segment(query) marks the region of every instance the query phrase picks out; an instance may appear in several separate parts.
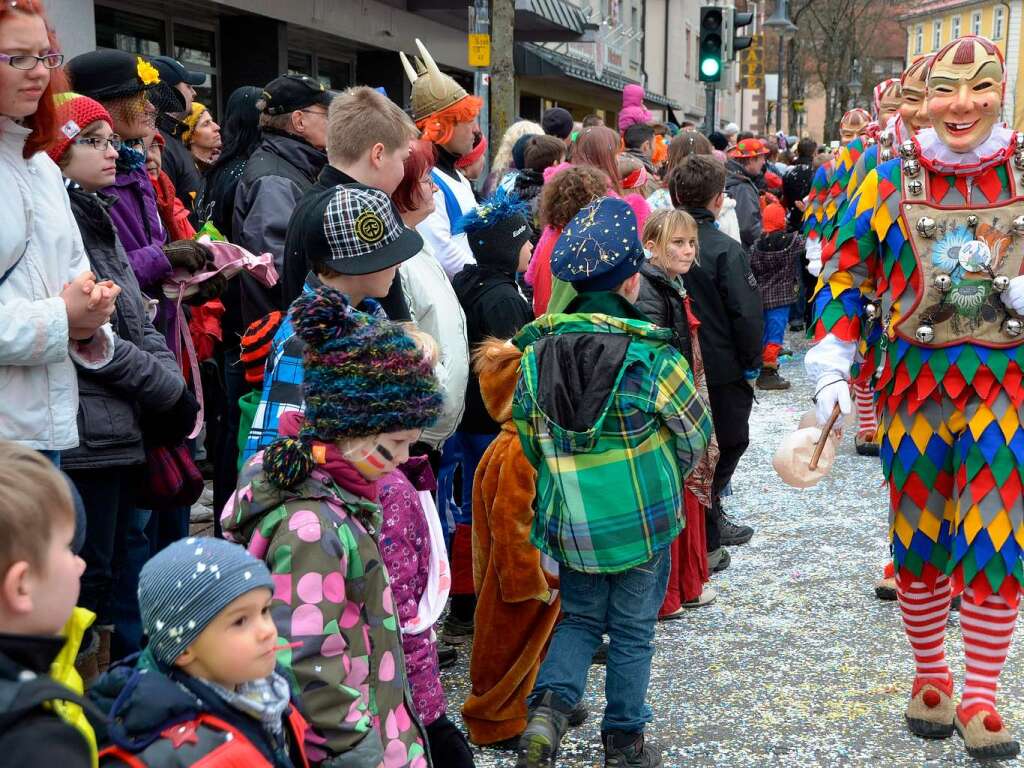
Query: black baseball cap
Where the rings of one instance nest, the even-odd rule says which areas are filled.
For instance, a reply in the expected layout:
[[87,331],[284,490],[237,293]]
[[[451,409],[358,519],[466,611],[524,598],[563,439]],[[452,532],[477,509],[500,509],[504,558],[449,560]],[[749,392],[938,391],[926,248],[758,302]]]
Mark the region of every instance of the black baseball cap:
[[173,86],[183,82],[193,86],[199,86],[205,83],[206,75],[201,72],[187,70],[179,61],[169,56],[162,55],[151,58],[151,62],[159,72],[161,82]]
[[423,249],[423,239],[416,230],[405,226],[387,194],[378,189],[358,184],[336,185],[301,202],[294,212],[288,226],[290,236],[294,228],[296,237],[288,238],[300,252],[293,256],[304,257],[308,265],[324,264],[340,274],[361,275],[378,272],[406,261]]
[[266,85],[263,92],[264,107],[263,113],[269,115],[280,115],[303,109],[314,104],[329,105],[334,94],[326,89],[323,84],[309,76],[289,74],[276,78]]

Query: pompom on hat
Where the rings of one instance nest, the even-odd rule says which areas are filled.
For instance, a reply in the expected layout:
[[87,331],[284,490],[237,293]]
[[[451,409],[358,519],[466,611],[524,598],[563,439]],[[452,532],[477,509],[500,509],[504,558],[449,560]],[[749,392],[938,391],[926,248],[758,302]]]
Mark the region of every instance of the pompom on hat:
[[555,277],[571,283],[578,292],[612,290],[639,271],[644,255],[639,239],[636,216],[628,204],[621,199],[604,197],[589,204],[580,210],[566,226],[555,245],[551,256],[551,269]]
[[137,590],[143,628],[149,639],[148,649],[159,662],[170,666],[194,642],[214,618],[236,599],[256,589],[264,588],[273,593],[274,585],[266,565],[238,545],[221,539],[202,537],[191,537],[176,541],[152,557],[141,569]]
[[93,99],[70,91],[54,95],[54,102],[57,108],[58,138],[47,153],[54,162],[58,163],[82,131],[94,122],[102,121],[113,127],[113,121],[107,109]]

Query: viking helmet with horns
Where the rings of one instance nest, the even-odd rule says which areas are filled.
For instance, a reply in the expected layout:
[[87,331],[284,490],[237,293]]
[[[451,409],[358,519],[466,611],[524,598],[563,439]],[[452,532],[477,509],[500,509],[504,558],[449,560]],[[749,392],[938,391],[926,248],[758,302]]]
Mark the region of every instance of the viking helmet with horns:
[[441,72],[425,45],[417,38],[415,42],[420,53],[419,57],[414,57],[415,68],[403,51],[399,53],[403,66],[412,86],[410,100],[412,119],[417,123],[455,104],[469,95],[453,78]]

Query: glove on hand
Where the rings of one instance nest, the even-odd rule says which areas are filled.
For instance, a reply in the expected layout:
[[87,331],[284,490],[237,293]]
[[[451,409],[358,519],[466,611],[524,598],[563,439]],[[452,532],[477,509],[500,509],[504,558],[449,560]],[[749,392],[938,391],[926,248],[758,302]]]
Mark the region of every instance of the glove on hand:
[[186,304],[198,306],[219,297],[227,287],[228,281],[222,274],[217,274],[201,282],[196,285],[196,292],[191,296],[185,300]]
[[807,240],[805,248],[805,257],[807,261],[806,270],[814,277],[818,277],[822,269],[822,249],[820,239],[816,238]]
[[1007,289],[1001,294],[1001,298],[1004,304],[1011,310],[1020,315],[1024,315],[1024,275],[1012,278]]
[[183,268],[192,273],[202,270],[211,258],[211,254],[206,247],[196,241],[188,240],[179,240],[163,246],[163,251],[172,267]]
[[[841,413],[845,416],[851,413],[852,407],[849,382],[839,377],[835,374],[824,374],[817,380],[815,402],[817,422],[819,426],[823,427],[828,423],[835,405],[839,405]],[[842,423],[840,419],[837,423],[841,429]]]

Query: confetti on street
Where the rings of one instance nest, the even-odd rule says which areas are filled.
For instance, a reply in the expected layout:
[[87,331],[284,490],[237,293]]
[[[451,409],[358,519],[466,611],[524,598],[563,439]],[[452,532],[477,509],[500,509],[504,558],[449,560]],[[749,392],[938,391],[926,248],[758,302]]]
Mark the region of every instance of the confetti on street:
[[[974,765],[958,737],[930,743],[908,734],[902,716],[909,697],[914,663],[894,603],[877,601],[872,588],[887,558],[887,508],[878,459],[855,455],[852,430],[847,429],[833,470],[818,486],[800,491],[782,485],[769,464],[776,445],[810,406],[811,387],[802,370],[806,343],[791,333],[788,341],[797,354],[780,370],[794,385],[788,392],[758,392],[751,419],[751,445],[733,479],[734,495],[724,503],[728,512],[757,530],[750,545],[733,548],[731,568],[711,579],[719,598],[710,606],[694,609],[681,620],[659,624],[648,700],[655,710],[648,736],[661,747],[665,766],[720,766],[727,768],[774,766],[882,766],[896,768]],[[564,768],[603,766],[599,735],[605,668],[591,667],[586,698],[591,718],[564,739],[559,764]],[[1024,736],[1024,682],[1019,677],[1021,651],[1012,648],[1000,689],[1001,714],[1018,737]],[[468,645],[456,666],[444,672],[450,717],[461,724],[458,713],[468,687]],[[956,612],[951,616],[947,650],[958,686],[963,681],[963,649]],[[515,753],[478,749],[475,763],[482,768],[512,768]]]

